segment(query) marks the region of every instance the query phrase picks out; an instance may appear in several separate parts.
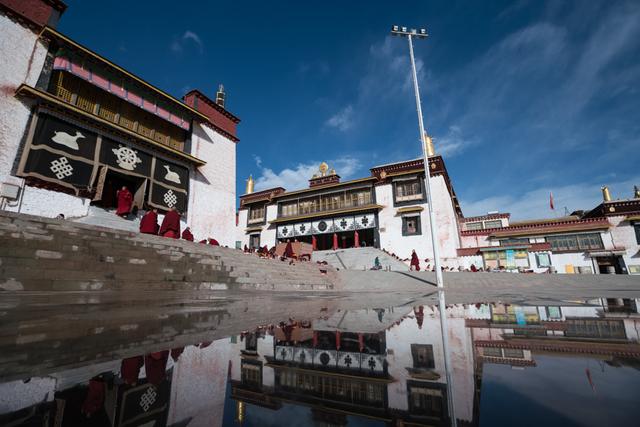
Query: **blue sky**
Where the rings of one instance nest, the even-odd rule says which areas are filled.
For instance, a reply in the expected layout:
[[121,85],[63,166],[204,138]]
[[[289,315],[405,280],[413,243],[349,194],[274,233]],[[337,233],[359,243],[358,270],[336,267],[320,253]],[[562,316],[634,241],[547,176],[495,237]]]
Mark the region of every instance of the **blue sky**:
[[[511,212],[515,218],[558,216],[565,210],[593,208],[600,200],[600,185],[609,184],[614,198],[630,198],[634,184],[640,185],[640,7],[639,1],[409,1],[315,1],[238,1],[234,2],[116,1],[108,3],[68,0],[69,7],[58,27],[64,33],[179,98],[192,87],[213,96],[219,82],[227,89],[227,108],[241,118],[237,162],[238,194],[244,193],[244,180],[251,173],[257,180],[257,189],[280,185],[290,190],[305,186],[321,161],[327,161],[345,179],[367,176],[372,165],[419,157],[418,131],[406,40],[388,36],[391,24],[426,27],[431,37],[415,44],[426,126],[446,164],[466,216],[497,210]],[[548,211],[549,191],[554,193],[556,213]]]

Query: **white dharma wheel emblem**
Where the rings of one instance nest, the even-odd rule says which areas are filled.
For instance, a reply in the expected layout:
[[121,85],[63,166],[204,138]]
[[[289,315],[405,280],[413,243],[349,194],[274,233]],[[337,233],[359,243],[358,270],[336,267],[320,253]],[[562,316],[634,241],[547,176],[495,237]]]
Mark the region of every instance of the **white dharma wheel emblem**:
[[137,151],[131,149],[120,145],[118,149],[111,149],[116,156],[116,161],[120,167],[127,170],[132,171],[136,168],[137,164],[143,162],[137,155]]
[[169,208],[173,208],[177,203],[177,197],[173,191],[172,190],[168,190],[164,195],[164,199],[163,197],[164,202]]

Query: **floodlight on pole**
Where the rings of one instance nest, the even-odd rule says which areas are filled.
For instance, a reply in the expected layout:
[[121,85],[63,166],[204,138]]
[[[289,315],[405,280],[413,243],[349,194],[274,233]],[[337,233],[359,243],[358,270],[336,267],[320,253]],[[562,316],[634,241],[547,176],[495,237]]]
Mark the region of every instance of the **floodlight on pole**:
[[435,214],[433,207],[429,159],[429,151],[427,147],[428,137],[425,131],[414,55],[412,38],[425,39],[427,35],[426,29],[422,28],[418,29],[410,29],[403,27],[392,25],[391,34],[395,36],[407,37],[408,39],[413,81],[414,85],[416,104],[421,145],[423,156],[430,227],[433,251],[435,274],[436,272],[436,282],[438,289],[440,323],[444,350],[445,368],[447,383],[448,407],[450,420],[453,427],[457,425],[452,389],[453,385],[451,360],[450,359],[448,340],[448,331],[446,315],[446,306],[444,297],[443,278],[442,270],[440,261],[439,244]]

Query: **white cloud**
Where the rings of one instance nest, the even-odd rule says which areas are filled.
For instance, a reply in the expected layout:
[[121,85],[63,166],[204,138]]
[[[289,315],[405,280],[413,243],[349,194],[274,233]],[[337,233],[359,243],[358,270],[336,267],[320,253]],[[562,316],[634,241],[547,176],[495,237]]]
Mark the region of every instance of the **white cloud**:
[[191,30],[186,30],[182,36],[174,39],[170,45],[170,50],[176,53],[181,53],[185,48],[188,42],[193,43],[201,54],[204,49],[204,45],[199,35]]
[[[554,187],[546,187],[515,195],[503,195],[475,200],[469,200],[461,197],[461,206],[465,216],[483,215],[490,211],[510,212],[513,220],[520,220],[556,217],[565,215],[565,206],[569,213],[578,210],[590,210],[602,202],[601,185],[608,185],[613,198],[625,199],[633,196],[633,186],[640,184],[640,175],[630,179],[621,181],[580,183]],[[551,191],[553,195],[555,211],[550,210],[549,201]]]
[[262,168],[262,160],[260,156],[254,154],[253,157],[254,160],[258,168]]
[[471,139],[464,136],[460,127],[455,125],[450,126],[447,134],[443,137],[437,138],[433,138],[436,153],[449,158],[461,153],[468,147],[477,143],[477,139]]
[[327,120],[325,124],[330,127],[332,127],[344,132],[352,128],[353,124],[353,109],[352,105],[348,105],[332,116]]
[[[255,181],[255,187],[256,191],[277,187],[282,187],[289,191],[308,187],[308,181],[313,175],[317,173],[321,161],[311,161],[304,163],[300,163],[292,168],[286,168],[278,172],[268,167],[261,168],[261,174]],[[360,169],[361,165],[359,160],[350,156],[345,156],[338,159],[330,160],[326,160],[330,168],[334,168],[336,172],[343,179],[349,179]],[[259,167],[263,164],[261,161]]]

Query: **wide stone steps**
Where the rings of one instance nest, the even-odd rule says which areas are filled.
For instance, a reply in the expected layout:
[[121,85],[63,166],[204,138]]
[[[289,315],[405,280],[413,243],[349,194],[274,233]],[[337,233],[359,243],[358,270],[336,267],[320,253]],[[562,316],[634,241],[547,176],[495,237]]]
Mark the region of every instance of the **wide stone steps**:
[[368,270],[373,267],[375,258],[378,257],[383,270],[400,271],[409,271],[409,266],[403,262],[376,248],[372,247],[364,247],[360,248],[356,248],[322,251],[317,251],[312,254],[312,261],[325,261],[335,268],[342,270]]
[[139,290],[184,290],[263,289],[283,290],[332,289],[332,282],[316,263],[297,263],[293,265],[279,260],[263,259],[237,250],[95,226],[9,213],[0,213],[0,291],[110,291],[134,289]]

